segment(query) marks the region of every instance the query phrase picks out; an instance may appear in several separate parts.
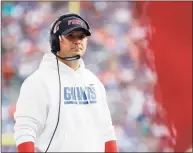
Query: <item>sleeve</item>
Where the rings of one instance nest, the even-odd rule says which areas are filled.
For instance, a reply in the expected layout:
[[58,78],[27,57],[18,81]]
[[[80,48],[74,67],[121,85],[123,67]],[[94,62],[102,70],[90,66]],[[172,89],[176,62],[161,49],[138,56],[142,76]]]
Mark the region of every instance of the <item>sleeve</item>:
[[105,151],[106,152],[118,152],[118,147],[116,141],[115,133],[113,123],[112,125],[112,120],[109,108],[107,102],[106,95],[106,91],[104,87],[101,82],[102,92],[102,96],[103,100],[101,110],[102,108],[103,118],[102,127],[102,131],[104,134]]
[[15,123],[14,128],[14,138],[17,146],[22,143],[29,142],[34,142],[35,144],[36,138],[42,131],[44,127],[47,116],[48,106],[48,94],[46,93],[46,89],[42,81],[37,77],[31,77],[26,79],[22,85],[20,90],[20,94],[16,105],[16,111],[14,114]]

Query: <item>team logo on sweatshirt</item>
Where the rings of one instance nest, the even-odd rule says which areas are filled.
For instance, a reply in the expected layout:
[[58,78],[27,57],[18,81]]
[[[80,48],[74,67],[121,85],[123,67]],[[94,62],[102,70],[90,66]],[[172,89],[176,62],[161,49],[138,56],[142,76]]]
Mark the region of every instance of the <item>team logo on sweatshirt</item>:
[[92,104],[97,103],[96,96],[96,91],[94,87],[95,86],[88,86],[84,87],[80,86],[78,87],[64,87],[64,104]]

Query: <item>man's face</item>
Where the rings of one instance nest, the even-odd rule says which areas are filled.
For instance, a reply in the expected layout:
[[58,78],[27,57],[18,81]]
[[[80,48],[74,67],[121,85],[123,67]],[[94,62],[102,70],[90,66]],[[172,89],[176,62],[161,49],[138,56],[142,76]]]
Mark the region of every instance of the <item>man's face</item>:
[[68,34],[64,36],[60,36],[60,49],[59,56],[64,57],[69,57],[77,55],[83,56],[85,53],[87,45],[87,37],[83,31],[79,30],[74,30]]

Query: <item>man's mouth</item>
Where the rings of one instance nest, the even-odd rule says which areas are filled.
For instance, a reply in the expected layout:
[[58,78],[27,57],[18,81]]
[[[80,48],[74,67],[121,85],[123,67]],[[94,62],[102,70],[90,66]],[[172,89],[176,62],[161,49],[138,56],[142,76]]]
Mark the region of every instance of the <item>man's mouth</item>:
[[81,47],[74,47],[76,48],[72,48],[72,50],[78,50],[76,51],[83,50],[83,48]]

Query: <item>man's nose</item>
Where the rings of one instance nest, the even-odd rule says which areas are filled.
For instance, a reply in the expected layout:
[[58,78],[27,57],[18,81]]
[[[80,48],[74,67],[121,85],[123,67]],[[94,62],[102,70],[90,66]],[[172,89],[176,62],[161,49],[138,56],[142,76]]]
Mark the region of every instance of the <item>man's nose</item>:
[[79,38],[75,39],[72,41],[76,44],[81,44],[81,39],[77,39]]

